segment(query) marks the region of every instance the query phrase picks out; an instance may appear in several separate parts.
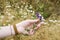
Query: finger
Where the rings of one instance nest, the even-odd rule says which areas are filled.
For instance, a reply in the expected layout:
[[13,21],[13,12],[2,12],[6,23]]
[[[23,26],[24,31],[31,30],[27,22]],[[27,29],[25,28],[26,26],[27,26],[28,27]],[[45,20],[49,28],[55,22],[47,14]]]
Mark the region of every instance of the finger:
[[44,22],[39,23],[42,24],[44,24]]
[[31,34],[29,35],[33,35],[34,34],[34,30],[32,28],[29,33]]
[[34,23],[38,22],[40,20],[38,19],[34,20],[29,20],[29,22]]
[[40,26],[44,23],[42,22],[36,25],[38,26],[34,28],[36,30],[40,28]]

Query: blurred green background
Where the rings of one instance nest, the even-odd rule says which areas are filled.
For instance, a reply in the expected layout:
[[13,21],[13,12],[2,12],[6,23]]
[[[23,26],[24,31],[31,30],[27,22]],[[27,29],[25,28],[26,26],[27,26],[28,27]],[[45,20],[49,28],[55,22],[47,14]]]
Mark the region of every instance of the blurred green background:
[[[32,36],[22,35],[22,34],[9,37],[1,39],[2,40],[60,40],[60,0],[0,0],[0,26],[4,26],[11,25],[11,24],[20,22],[27,19],[36,19],[35,12],[37,11],[38,13],[39,11],[42,16],[43,16],[47,23],[46,25],[41,26],[39,30]],[[53,22],[49,22],[50,19],[50,21],[53,20]]]

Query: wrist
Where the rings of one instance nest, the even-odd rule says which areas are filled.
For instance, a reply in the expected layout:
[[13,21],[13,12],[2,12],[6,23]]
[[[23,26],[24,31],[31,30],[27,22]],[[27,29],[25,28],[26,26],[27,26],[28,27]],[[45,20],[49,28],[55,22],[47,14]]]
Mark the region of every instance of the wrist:
[[13,27],[15,34],[19,34],[17,26],[14,24],[13,23]]
[[15,31],[14,30],[13,25],[10,26],[11,34],[11,35],[15,35]]

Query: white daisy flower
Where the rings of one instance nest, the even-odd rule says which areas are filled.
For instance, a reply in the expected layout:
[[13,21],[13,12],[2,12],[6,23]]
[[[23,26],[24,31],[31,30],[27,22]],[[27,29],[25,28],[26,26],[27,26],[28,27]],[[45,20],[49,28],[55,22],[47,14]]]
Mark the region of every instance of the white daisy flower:
[[33,12],[31,9],[30,12]]
[[24,15],[27,15],[26,11],[25,13],[24,11]]
[[11,5],[7,5],[6,7],[11,7]]
[[32,6],[30,5],[29,9],[32,9]]
[[30,12],[30,10],[27,10],[27,12]]
[[49,22],[53,22],[53,20],[49,20]]
[[7,24],[2,24],[5,26]]
[[12,15],[10,14],[12,13],[7,13],[8,16]]
[[20,16],[23,17],[25,16]]
[[6,11],[7,14],[10,12]]
[[10,20],[6,20],[6,22],[10,22]]
[[10,20],[14,18],[16,16],[12,16],[8,17],[9,19]]
[[54,21],[57,22],[57,20]]
[[45,24],[49,24],[46,22],[42,23]]
[[53,23],[56,23],[54,20]]
[[23,18],[27,18],[27,16],[23,16]]
[[35,13],[34,10],[33,13]]
[[11,16],[11,18],[14,18],[16,16]]
[[25,2],[22,3],[25,4]]
[[33,19],[35,17],[30,17]]
[[8,24],[8,26],[11,26],[11,24]]
[[19,6],[16,8],[21,8]]

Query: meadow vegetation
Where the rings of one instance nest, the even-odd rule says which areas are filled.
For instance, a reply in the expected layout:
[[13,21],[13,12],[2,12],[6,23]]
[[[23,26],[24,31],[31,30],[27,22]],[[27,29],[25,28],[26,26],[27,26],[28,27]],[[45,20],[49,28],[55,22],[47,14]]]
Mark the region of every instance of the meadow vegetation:
[[46,20],[44,25],[43,25],[38,29],[34,35],[30,36],[24,35],[22,34],[9,37],[2,39],[3,40],[60,40],[60,0],[0,0],[0,26],[4,26],[11,25],[14,23],[17,23],[27,19],[36,19],[35,13],[36,11],[39,12],[40,12],[40,13],[44,18]]

